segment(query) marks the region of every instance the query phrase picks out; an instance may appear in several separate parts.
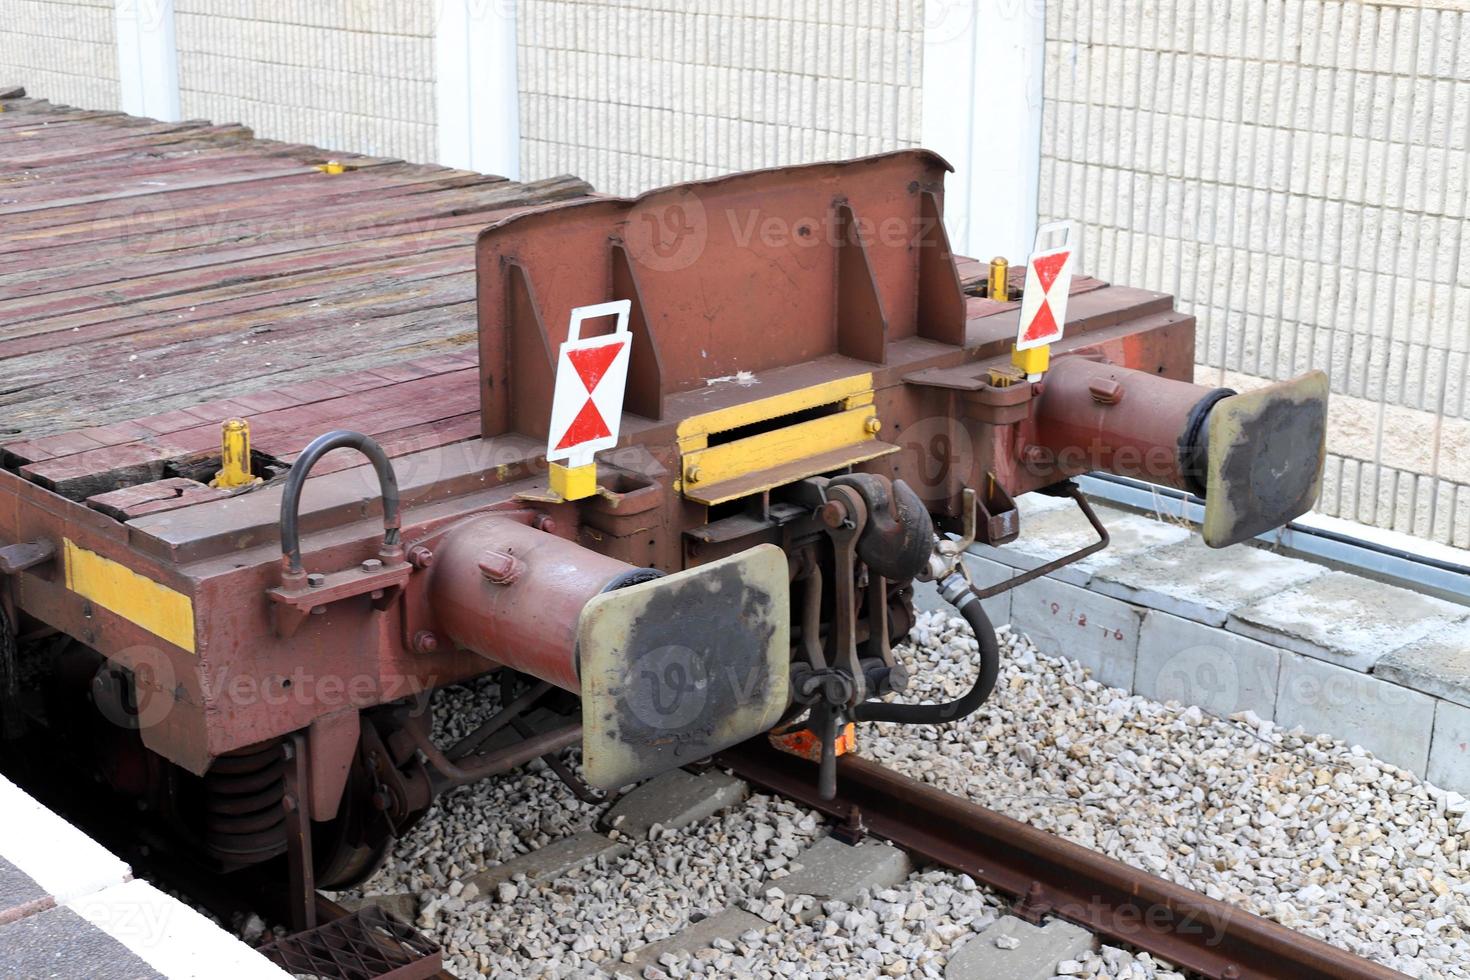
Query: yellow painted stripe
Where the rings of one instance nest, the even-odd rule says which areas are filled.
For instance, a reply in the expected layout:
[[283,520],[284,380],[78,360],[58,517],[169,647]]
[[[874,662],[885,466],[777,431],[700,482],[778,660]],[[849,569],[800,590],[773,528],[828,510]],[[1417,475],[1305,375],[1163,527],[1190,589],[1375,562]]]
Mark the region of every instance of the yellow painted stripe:
[[853,399],[847,407],[871,401],[872,374],[862,374],[743,403],[688,418],[679,424],[677,434],[682,448],[699,448],[685,443],[705,436],[776,418],[819,406]]
[[64,539],[65,581],[67,588],[184,650],[195,653],[195,631],[194,612],[190,598],[134,571],[117,562],[79,546],[69,539]]
[[860,407],[852,410],[799,423],[724,444],[685,454],[683,458],[684,485],[689,486],[691,470],[697,467],[699,484],[709,484],[793,463],[840,447],[856,445],[876,438],[865,426],[874,413],[870,407]]

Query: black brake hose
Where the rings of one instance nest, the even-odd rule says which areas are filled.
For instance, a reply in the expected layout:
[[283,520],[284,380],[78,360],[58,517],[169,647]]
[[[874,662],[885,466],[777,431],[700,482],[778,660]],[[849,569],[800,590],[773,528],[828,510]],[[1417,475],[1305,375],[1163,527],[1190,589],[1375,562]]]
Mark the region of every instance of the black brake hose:
[[993,691],[998,677],[1000,661],[999,641],[995,629],[966,579],[957,573],[953,573],[938,584],[941,596],[953,605],[974,631],[979,647],[980,663],[978,676],[970,690],[958,699],[946,703],[930,704],[910,704],[876,701],[865,702],[855,707],[852,718],[857,721],[879,721],[903,724],[942,724],[957,721],[971,714],[983,704]]

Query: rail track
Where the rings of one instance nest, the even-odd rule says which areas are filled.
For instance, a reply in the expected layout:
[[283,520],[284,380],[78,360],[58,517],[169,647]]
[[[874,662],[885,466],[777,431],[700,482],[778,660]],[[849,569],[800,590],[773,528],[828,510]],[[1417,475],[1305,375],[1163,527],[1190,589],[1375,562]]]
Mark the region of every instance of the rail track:
[[[1141,950],[1211,980],[1402,980],[1403,974],[1136,868],[849,753],[837,759],[837,797],[823,800],[816,779],[815,765],[754,739],[722,753],[713,761],[758,787],[833,818],[835,835],[851,842],[867,834],[884,839],[923,860],[967,874],[981,884],[1016,898],[1013,913],[1035,923],[1045,916],[1061,917],[1113,942]],[[319,892],[315,895],[316,928],[268,943],[262,951],[293,974],[336,980],[447,980],[441,951],[413,928],[370,906],[350,911]],[[141,824],[130,834],[110,818],[116,812],[68,786],[55,799],[78,824],[133,863],[140,873],[183,894],[227,923],[235,913],[256,913],[275,923],[291,920],[289,889],[259,868],[222,878],[211,874]]]
[[1143,871],[849,753],[837,759],[837,797],[823,800],[817,786],[815,765],[752,740],[720,754],[716,761],[755,785],[833,817],[839,822],[838,833],[851,839],[867,834],[881,837],[919,857],[970,875],[978,882],[1018,898],[1014,913],[1034,922],[1047,915],[1064,918],[1116,942],[1143,950],[1212,980],[1390,980],[1404,975],[1341,949]]

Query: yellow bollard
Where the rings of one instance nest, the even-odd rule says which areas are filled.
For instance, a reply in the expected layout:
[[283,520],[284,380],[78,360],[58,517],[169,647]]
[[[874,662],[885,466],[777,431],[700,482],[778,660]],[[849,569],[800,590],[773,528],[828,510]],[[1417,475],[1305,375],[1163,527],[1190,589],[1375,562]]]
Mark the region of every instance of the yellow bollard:
[[223,423],[221,439],[221,468],[210,483],[212,487],[230,489],[258,482],[258,478],[252,475],[249,427],[244,419],[234,418]]
[[990,299],[1000,302],[1007,302],[1009,298],[1007,281],[1008,267],[1007,260],[1003,257],[994,257],[990,263],[987,295]]

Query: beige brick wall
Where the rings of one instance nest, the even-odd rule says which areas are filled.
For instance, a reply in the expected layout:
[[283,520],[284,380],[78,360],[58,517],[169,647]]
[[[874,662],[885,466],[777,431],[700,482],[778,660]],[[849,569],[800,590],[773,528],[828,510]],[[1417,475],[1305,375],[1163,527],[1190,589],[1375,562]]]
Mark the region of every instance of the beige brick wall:
[[433,46],[434,0],[175,0],[181,110],[185,117],[244,122],[263,137],[417,161],[431,161],[436,155]]
[[659,185],[745,169],[856,155],[918,145],[923,0],[788,0],[727,0],[707,6],[664,0],[613,3],[570,0],[520,0],[518,18],[523,176],[532,179],[571,171],[605,192],[631,194]]
[[1321,0],[1164,0],[1135,7],[1121,0],[1048,0],[1040,218],[1072,216],[1085,223],[1083,266],[1104,278],[1170,291],[1201,320],[1198,379],[1250,385],[1317,367],[1330,371],[1335,392],[1324,512],[1467,547],[1470,543],[1470,128],[1470,10],[1462,0],[1443,0],[1427,8]]
[[32,96],[87,108],[118,109],[119,95],[114,6],[112,0],[5,0],[0,7],[0,84],[22,84]]

